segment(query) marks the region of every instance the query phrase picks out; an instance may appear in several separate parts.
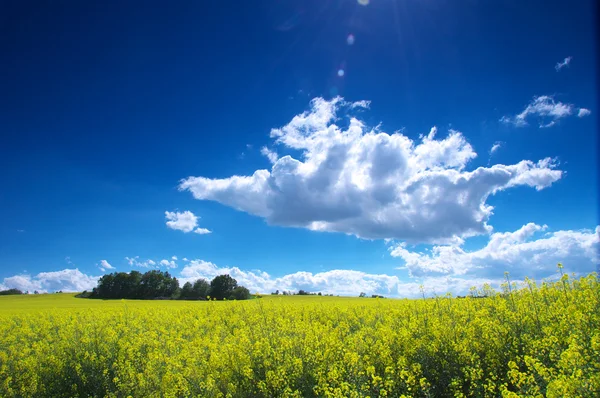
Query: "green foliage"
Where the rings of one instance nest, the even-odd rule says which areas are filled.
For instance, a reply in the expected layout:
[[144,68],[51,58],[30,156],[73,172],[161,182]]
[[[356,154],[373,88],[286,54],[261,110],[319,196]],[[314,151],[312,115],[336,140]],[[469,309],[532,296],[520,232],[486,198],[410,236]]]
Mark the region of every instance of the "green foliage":
[[210,284],[210,296],[216,299],[221,300],[230,297],[237,286],[237,281],[229,275],[219,275],[212,280]]
[[230,297],[230,299],[239,300],[246,300],[250,298],[250,291],[246,288],[242,286],[238,286],[234,288]]

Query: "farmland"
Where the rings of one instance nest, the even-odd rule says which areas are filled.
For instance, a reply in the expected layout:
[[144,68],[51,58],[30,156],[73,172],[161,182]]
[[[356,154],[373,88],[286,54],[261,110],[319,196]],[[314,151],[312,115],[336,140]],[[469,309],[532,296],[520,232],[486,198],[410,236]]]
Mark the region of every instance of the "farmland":
[[559,281],[537,285],[530,281],[503,287],[502,293],[483,286],[467,298],[434,297],[417,300],[330,297],[320,296],[271,296],[245,301],[166,301],[76,299],[72,293],[0,297],[0,397],[69,397],[73,396],[146,397],[302,397],[306,396],[351,397],[403,396],[430,397],[458,396],[487,397],[545,396],[554,397],[597,396],[600,392],[600,290],[596,274],[578,279],[565,276]]

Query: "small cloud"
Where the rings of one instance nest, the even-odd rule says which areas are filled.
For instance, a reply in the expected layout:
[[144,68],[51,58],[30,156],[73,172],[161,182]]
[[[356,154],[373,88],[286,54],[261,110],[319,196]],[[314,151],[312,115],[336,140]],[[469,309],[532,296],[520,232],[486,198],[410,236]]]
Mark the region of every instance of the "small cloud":
[[160,265],[164,267],[171,268],[176,268],[177,266],[177,264],[173,261],[171,261],[164,259],[160,261]]
[[564,67],[568,67],[572,59],[572,56],[568,56],[570,57],[566,57],[562,62],[558,62],[555,66],[555,68],[557,72],[564,68]]
[[205,234],[209,234],[213,232],[205,228],[196,228],[194,231],[194,233],[202,235]]
[[271,150],[265,146],[264,145],[261,149],[261,154],[266,157],[267,157],[269,161],[273,164],[278,160],[278,156],[276,152]]
[[156,262],[150,259],[149,259],[145,261],[139,261],[139,256],[136,256],[131,258],[129,257],[125,257],[125,259],[131,267],[132,266],[147,268],[152,267],[156,265]]
[[177,256],[172,256],[171,260],[172,259],[173,260],[177,260],[178,259]]
[[489,152],[490,155],[494,154],[496,152],[501,148],[502,144],[502,142],[498,141],[494,143]]
[[591,111],[589,109],[583,108],[579,108],[577,116],[580,118],[583,117],[587,116],[591,114]]
[[70,256],[66,256],[65,259],[66,263],[70,265],[73,265],[73,261],[72,263]]
[[19,233],[23,233],[26,231],[23,229],[17,229],[17,232]]
[[189,261],[185,256],[182,260],[187,262],[188,261]]
[[210,233],[209,229],[201,228],[197,228],[198,222],[199,217],[195,215],[190,211],[178,212],[173,212],[165,211],[165,216],[167,220],[166,225],[170,228],[176,230],[180,230],[185,233],[194,232],[199,234],[203,234]]
[[533,99],[521,113],[513,117],[508,116],[504,116],[499,119],[500,122],[507,124],[512,124],[517,127],[523,127],[528,125],[527,119],[536,118],[539,120],[539,127],[544,128],[551,127],[557,124],[559,120],[573,114],[574,109],[573,105],[560,102],[555,100],[553,96],[546,95],[534,97]]
[[116,268],[110,264],[107,260],[101,260],[98,266],[102,272],[106,272],[106,270],[113,270]]

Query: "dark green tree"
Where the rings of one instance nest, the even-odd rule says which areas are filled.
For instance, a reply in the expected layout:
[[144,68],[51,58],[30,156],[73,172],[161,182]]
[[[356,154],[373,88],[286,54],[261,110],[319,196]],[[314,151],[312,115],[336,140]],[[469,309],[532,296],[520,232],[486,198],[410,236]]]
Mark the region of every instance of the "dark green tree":
[[210,293],[211,286],[207,280],[203,279],[198,279],[193,285],[192,294],[192,298],[197,299],[203,298],[205,299]]
[[210,284],[210,296],[220,300],[230,297],[233,291],[237,286],[237,281],[229,275],[219,275],[212,280]]
[[237,287],[233,289],[230,299],[241,300],[246,300],[250,298],[250,292],[246,287],[242,286],[237,286]]
[[20,295],[24,294],[21,290],[13,288],[14,289],[11,289],[0,291],[0,295]]
[[186,282],[181,289],[180,298],[181,299],[191,299],[193,294],[193,286],[190,282]]

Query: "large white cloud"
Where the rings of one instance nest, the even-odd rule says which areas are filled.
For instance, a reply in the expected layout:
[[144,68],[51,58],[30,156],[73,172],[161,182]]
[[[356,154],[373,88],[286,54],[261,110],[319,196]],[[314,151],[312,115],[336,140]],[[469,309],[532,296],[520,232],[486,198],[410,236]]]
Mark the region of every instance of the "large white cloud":
[[81,272],[77,269],[65,269],[60,271],[48,272],[43,272],[33,276],[26,274],[17,275],[3,279],[3,285],[8,288],[14,288],[32,293],[36,290],[41,293],[46,292],[60,291],[69,292],[80,292],[86,290],[90,290],[96,286],[99,277],[87,275]]
[[471,274],[482,275],[494,278],[501,277],[506,270],[516,278],[530,277],[535,278],[548,277],[554,273],[558,262],[563,262],[570,271],[581,273],[593,272],[600,261],[599,253],[600,245],[600,227],[596,227],[595,231],[589,230],[574,231],[568,230],[543,233],[548,227],[530,223],[513,232],[493,233],[485,247],[478,250],[468,251],[459,245],[435,246],[428,252],[417,252],[408,250],[405,244],[401,244],[391,249],[391,255],[402,259],[412,276],[441,275],[467,275]]
[[348,120],[336,116],[341,112],[355,112],[368,106],[367,102],[349,103],[338,97],[330,101],[318,97],[312,101],[310,110],[296,116],[286,126],[270,131],[275,144],[293,154],[278,157],[270,170],[257,170],[250,176],[236,176],[220,179],[190,177],[181,181],[179,189],[190,191],[196,199],[211,200],[266,219],[271,224],[345,233],[365,238],[393,238],[417,242],[442,242],[490,231],[487,222],[494,209],[486,203],[488,196],[513,186],[522,185],[543,189],[562,177],[562,173],[549,158],[534,162],[525,160],[513,165],[496,165],[467,171],[466,166],[477,154],[461,133],[452,129],[445,138],[436,139],[436,127],[416,142],[399,132],[393,134],[367,129],[361,121],[353,117]]
[[176,230],[180,230],[186,233],[190,232],[194,232],[198,234],[208,234],[212,232],[205,228],[197,228],[198,222],[199,217],[195,215],[191,211],[177,212],[173,212],[165,211],[166,223],[167,227]]

